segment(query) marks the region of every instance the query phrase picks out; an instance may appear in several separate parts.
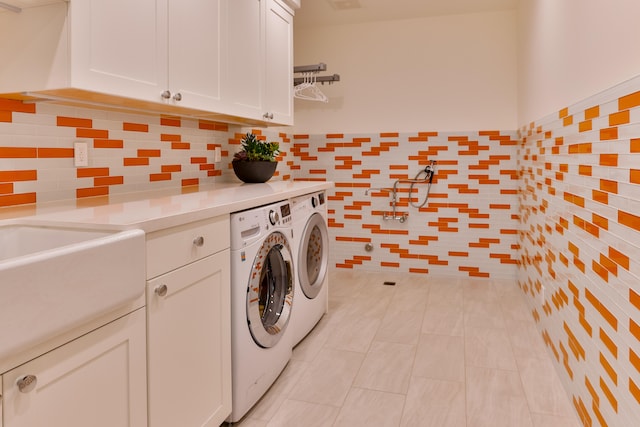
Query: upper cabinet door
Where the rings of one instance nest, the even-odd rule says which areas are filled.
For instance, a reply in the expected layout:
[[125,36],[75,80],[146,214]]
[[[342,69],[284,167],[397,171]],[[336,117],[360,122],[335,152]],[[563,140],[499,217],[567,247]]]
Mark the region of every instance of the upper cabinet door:
[[229,41],[227,70],[228,74],[227,98],[233,113],[256,120],[262,120],[276,124],[293,124],[293,101],[292,97],[293,77],[293,17],[290,10],[277,0],[231,0],[229,4]]
[[[169,89],[172,93],[172,99],[179,105],[211,111],[219,111],[222,99],[221,89],[224,78],[222,71],[226,48],[225,38],[227,21],[225,17],[227,0],[169,0],[168,27]],[[231,0],[232,4],[237,0]]]
[[293,17],[288,9],[279,2],[274,0],[267,0],[265,42],[266,61],[265,70],[265,87],[266,111],[269,115],[268,119],[280,124],[293,124]]
[[85,0],[69,2],[71,61],[71,83],[73,87],[144,100],[160,101],[162,92],[168,88],[167,67],[167,0]]
[[263,111],[264,61],[264,53],[262,36],[264,24],[264,14],[262,10],[265,0],[230,0],[228,7],[228,60],[225,68],[228,76],[225,96],[228,100],[229,108],[236,114],[247,117],[261,118]]

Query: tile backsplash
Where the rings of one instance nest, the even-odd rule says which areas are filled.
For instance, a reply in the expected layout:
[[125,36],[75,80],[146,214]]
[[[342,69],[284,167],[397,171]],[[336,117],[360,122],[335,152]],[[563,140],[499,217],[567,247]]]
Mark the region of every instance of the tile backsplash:
[[[192,186],[218,179],[236,179],[229,167],[233,153],[239,149],[240,128],[213,121],[126,113],[39,103],[24,103],[19,101],[0,99],[0,207],[11,206],[151,190],[166,187]],[[76,168],[74,164],[74,144],[78,141],[87,142],[89,150],[89,166]],[[281,143],[282,152],[279,160],[286,160],[288,138],[283,134],[268,135]],[[286,162],[281,162],[275,179],[290,179]],[[222,161],[214,164],[213,151],[215,147],[222,147]],[[255,129],[259,136],[267,132]]]
[[525,294],[546,344],[554,356],[561,378],[584,425],[619,426],[640,425],[640,77],[561,110],[521,129],[518,156],[518,169],[520,176],[520,262],[519,285]]

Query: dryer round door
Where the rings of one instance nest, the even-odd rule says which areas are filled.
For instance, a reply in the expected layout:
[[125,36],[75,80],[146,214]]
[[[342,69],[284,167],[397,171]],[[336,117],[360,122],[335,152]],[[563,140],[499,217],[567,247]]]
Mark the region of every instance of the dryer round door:
[[314,213],[308,220],[302,235],[298,260],[298,275],[301,288],[307,298],[312,299],[316,297],[320,292],[324,283],[328,268],[328,234],[326,225],[323,216],[318,213]]
[[265,239],[254,260],[251,272],[247,294],[247,320],[252,337],[257,344],[265,348],[273,347],[281,339],[287,326],[289,320],[293,298],[293,274],[291,249],[287,239],[281,232],[273,232]]

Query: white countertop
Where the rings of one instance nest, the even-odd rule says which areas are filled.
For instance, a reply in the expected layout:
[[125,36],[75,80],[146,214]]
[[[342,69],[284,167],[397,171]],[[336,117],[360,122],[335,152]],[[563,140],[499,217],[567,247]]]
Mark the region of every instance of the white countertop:
[[301,181],[274,181],[261,184],[247,184],[227,183],[202,185],[195,187],[178,188],[103,197],[76,201],[74,200],[21,208],[12,208],[0,213],[0,218],[5,218],[7,222],[16,222],[32,224],[64,225],[72,223],[77,226],[83,226],[122,230],[129,229],[142,229],[147,233],[203,219],[247,209],[334,187],[333,182]]

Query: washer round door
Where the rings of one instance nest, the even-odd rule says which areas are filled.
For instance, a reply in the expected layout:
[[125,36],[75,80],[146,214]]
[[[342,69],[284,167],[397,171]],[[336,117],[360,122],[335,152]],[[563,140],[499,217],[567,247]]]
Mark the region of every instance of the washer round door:
[[247,319],[250,332],[255,342],[263,348],[273,347],[282,337],[289,321],[293,296],[293,274],[291,249],[287,239],[281,232],[273,232],[265,239],[254,260],[251,272],[247,294]]
[[312,299],[316,297],[321,291],[327,273],[328,265],[328,234],[326,225],[323,216],[318,213],[314,213],[308,220],[302,235],[301,245],[298,260],[298,275],[301,287],[307,298]]

